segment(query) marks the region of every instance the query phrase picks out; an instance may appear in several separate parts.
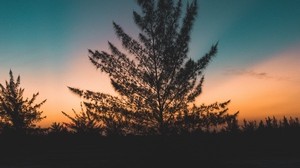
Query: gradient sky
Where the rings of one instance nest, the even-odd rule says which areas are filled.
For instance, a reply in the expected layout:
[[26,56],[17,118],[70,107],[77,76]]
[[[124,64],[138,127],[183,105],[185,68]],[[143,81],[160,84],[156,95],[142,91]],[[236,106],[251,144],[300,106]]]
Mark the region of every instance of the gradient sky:
[[[240,118],[259,119],[269,116],[300,116],[300,0],[198,0],[199,6],[199,13],[193,30],[189,56],[197,60],[206,52],[213,43],[219,41],[219,52],[217,56],[205,71],[206,77],[203,94],[197,99],[197,104],[219,101],[232,100],[230,107],[231,112],[240,111]],[[61,111],[72,113],[72,108],[79,109],[80,99],[71,93],[66,86],[70,86],[108,93],[113,92],[108,79],[104,74],[96,70],[89,62],[87,49],[107,50],[107,40],[119,45],[112,28],[112,21],[119,23],[127,33],[135,37],[137,29],[132,20],[132,9],[138,9],[134,0],[0,0],[0,82],[7,80],[9,69],[13,69],[15,76],[21,74],[21,84],[25,89],[26,95],[31,95],[36,92],[40,92],[39,100],[48,99],[42,109],[47,117],[41,124],[48,125],[54,121],[65,121]]]

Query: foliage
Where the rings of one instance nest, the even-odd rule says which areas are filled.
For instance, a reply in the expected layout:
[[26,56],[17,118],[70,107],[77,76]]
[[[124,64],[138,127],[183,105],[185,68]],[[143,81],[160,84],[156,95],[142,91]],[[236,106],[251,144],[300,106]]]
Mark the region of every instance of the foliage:
[[193,105],[193,106],[186,114],[179,116],[175,119],[173,124],[169,125],[171,127],[167,130],[178,129],[172,133],[174,134],[189,134],[193,133],[217,131],[221,129],[222,127],[225,129],[229,129],[230,126],[229,123],[233,123],[233,121],[237,121],[236,117],[238,113],[231,115],[227,113],[228,111],[227,105],[231,102],[229,101],[222,103],[216,103],[209,105],[205,105],[203,104],[200,106]]
[[5,82],[6,85],[0,84],[0,119],[1,127],[2,131],[11,131],[17,133],[31,133],[36,131],[40,128],[35,124],[46,117],[42,116],[42,111],[39,110],[42,105],[47,101],[43,100],[41,103],[35,104],[34,103],[39,93],[33,94],[32,98],[23,98],[24,89],[20,87],[20,77],[19,75],[15,81],[14,79],[12,71],[9,72],[10,80]]
[[[248,121],[244,119],[243,121],[242,130],[245,132],[253,132],[258,129],[257,122],[255,121]],[[264,127],[263,121],[260,125],[261,128]]]
[[223,129],[223,131],[233,133],[239,133],[240,131],[240,127],[238,123],[237,116],[238,112],[233,115],[230,115],[225,118],[226,125]]
[[73,111],[75,115],[74,117],[73,117],[64,112],[62,112],[67,118],[71,120],[72,121],[68,123],[64,123],[64,125],[74,133],[83,135],[86,134],[90,135],[95,134],[99,134],[101,130],[101,125],[97,123],[96,119],[91,114],[89,110],[84,111],[84,110],[81,104],[81,112],[77,114],[73,108]]
[[[213,122],[205,125],[217,125],[225,122],[218,119],[230,114],[225,114],[227,111],[221,114],[205,110],[217,105],[202,106],[198,107],[192,104],[202,91],[202,86],[204,79],[203,71],[211,60],[217,54],[217,44],[212,45],[210,51],[197,60],[193,60],[188,56],[190,37],[191,32],[197,13],[198,6],[196,1],[187,4],[185,14],[181,19],[182,12],[182,4],[181,0],[175,2],[172,0],[138,0],[137,2],[143,13],[133,12],[134,20],[140,31],[138,40],[134,39],[126,33],[117,23],[113,22],[113,27],[118,38],[119,38],[126,53],[123,52],[110,42],[108,42],[110,53],[89,50],[90,55],[89,57],[94,66],[109,75],[113,87],[120,96],[113,96],[102,93],[90,91],[86,91],[75,88],[70,88],[70,90],[86,99],[85,104],[87,108],[107,129],[114,128],[118,132],[138,134],[166,134],[169,130],[171,126],[182,127],[178,129],[200,129],[198,124],[202,125],[206,122]],[[192,120],[194,125],[184,122],[185,119]],[[209,114],[203,115],[205,112],[209,112]],[[191,125],[191,127],[187,128],[187,125]],[[223,103],[224,106],[229,103]]]
[[273,116],[274,117],[266,117],[264,121],[262,120],[261,120],[258,122],[254,120],[254,121],[243,120],[243,124],[240,126],[239,131],[243,133],[253,133],[257,132],[270,133],[277,133],[277,131],[285,131],[292,132],[300,129],[300,123],[298,118],[296,118],[290,117],[289,119],[284,116],[282,119],[278,119]]
[[67,127],[63,124],[55,122],[53,122],[48,130],[48,134],[57,135],[61,135],[68,134],[68,132]]

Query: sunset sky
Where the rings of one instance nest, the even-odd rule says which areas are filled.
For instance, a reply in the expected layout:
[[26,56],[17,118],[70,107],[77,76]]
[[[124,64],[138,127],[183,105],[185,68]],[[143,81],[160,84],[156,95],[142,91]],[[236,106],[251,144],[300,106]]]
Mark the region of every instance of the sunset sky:
[[[300,117],[300,6],[300,0],[198,0],[199,8],[198,16],[192,34],[189,56],[198,60],[209,48],[214,43],[219,41],[219,51],[217,56],[205,71],[205,81],[202,95],[197,100],[196,104],[219,102],[231,99],[230,112],[240,111],[239,119],[261,119],[267,116],[294,116]],[[42,109],[47,117],[41,124],[46,126],[55,121],[66,121],[61,111],[72,113],[72,108],[78,110],[81,100],[70,92],[66,87],[69,86],[114,94],[107,76],[94,68],[88,59],[88,49],[108,51],[107,40],[118,45],[119,43],[112,29],[112,21],[118,22],[128,34],[136,38],[138,29],[133,22],[132,15],[133,10],[139,10],[134,0],[0,0],[0,83],[8,79],[8,73],[11,68],[15,75],[21,75],[21,85],[24,89],[27,96],[40,91],[40,100],[48,99]]]

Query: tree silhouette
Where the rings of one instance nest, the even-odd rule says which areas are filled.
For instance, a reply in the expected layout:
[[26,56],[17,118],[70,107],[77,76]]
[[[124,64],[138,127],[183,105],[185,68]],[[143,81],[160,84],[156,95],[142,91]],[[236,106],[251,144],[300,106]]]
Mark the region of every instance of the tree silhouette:
[[210,105],[206,105],[202,104],[200,107],[193,105],[193,107],[187,113],[181,116],[177,116],[175,121],[173,125],[169,125],[171,130],[175,128],[177,130],[173,133],[185,134],[188,133],[207,132],[216,131],[220,129],[222,127],[228,131],[236,128],[232,128],[236,126],[238,126],[237,120],[236,118],[238,113],[231,115],[227,113],[228,111],[227,105],[231,102],[229,101],[225,101],[227,102],[219,103],[215,103]]
[[95,135],[101,133],[101,125],[99,124],[98,123],[93,115],[91,115],[90,111],[87,109],[85,112],[82,106],[81,104],[81,111],[80,113],[76,113],[74,109],[73,112],[76,115],[73,117],[64,112],[62,112],[67,118],[71,120],[72,121],[68,123],[64,123],[65,126],[70,129],[73,133],[85,135],[87,134],[92,135],[92,134]]
[[[137,4],[141,7],[142,13],[133,12],[134,20],[140,31],[138,40],[134,39],[126,33],[117,23],[113,22],[113,26],[116,34],[120,40],[126,53],[123,52],[110,42],[108,42],[111,53],[89,50],[90,55],[89,58],[95,67],[108,74],[113,87],[120,96],[113,96],[102,93],[90,91],[86,91],[76,88],[70,88],[70,90],[86,99],[85,106],[99,119],[108,127],[115,126],[121,131],[128,131],[137,134],[166,134],[171,126],[179,119],[190,116],[193,109],[192,107],[196,97],[200,95],[202,91],[202,86],[204,79],[203,71],[211,60],[217,54],[217,44],[212,45],[210,51],[197,60],[193,60],[188,56],[190,37],[191,32],[197,13],[197,0],[191,3],[187,3],[185,15],[181,19],[182,11],[182,1],[164,0],[137,0]],[[201,122],[203,112],[199,112],[198,122]]]
[[53,135],[67,135],[68,133],[67,127],[63,124],[55,122],[53,122],[50,126],[48,130],[48,134]]
[[20,77],[19,75],[15,81],[14,79],[12,71],[9,72],[10,80],[5,82],[5,85],[0,84],[0,117],[1,127],[2,131],[9,130],[19,134],[30,133],[40,128],[34,124],[45,118],[42,113],[39,109],[47,100],[43,100],[41,103],[35,104],[34,103],[39,93],[33,94],[32,98],[23,98],[24,89],[20,87]]
[[252,133],[258,129],[257,122],[255,121],[248,121],[244,119],[243,122],[242,129],[243,131],[248,133]]

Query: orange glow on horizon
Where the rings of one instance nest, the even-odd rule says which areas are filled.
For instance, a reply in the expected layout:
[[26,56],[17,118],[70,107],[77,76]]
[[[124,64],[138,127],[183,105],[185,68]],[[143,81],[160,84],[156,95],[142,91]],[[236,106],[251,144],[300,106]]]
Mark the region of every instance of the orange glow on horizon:
[[300,79],[299,73],[300,71],[300,51],[293,49],[279,54],[273,57],[272,58],[245,70],[238,72],[232,72],[237,74],[224,75],[229,78],[228,79],[212,87],[206,86],[211,82],[216,82],[214,81],[210,81],[204,84],[204,93],[199,97],[198,101],[211,103],[217,100],[221,101],[231,99],[232,101],[229,109],[231,112],[240,111],[239,116],[240,119],[257,120],[263,119],[268,116],[282,117],[287,116],[300,117],[300,105],[298,101],[300,100],[300,87],[299,89]]
[[[218,101],[222,102],[230,99],[232,100],[229,109],[230,113],[240,111],[239,118],[241,120],[245,118],[250,120],[255,119],[263,119],[268,116],[273,116],[277,117],[288,116],[299,117],[300,107],[298,100],[300,100],[300,91],[299,87],[300,81],[300,65],[299,50],[294,49],[279,54],[271,59],[265,61],[236,74],[227,75],[221,74],[223,79],[216,79],[209,77],[204,83],[203,92],[199,97],[196,104],[204,103],[209,104]],[[41,109],[47,118],[38,123],[43,127],[47,127],[54,122],[68,122],[68,119],[60,111],[64,111],[72,116],[72,109],[79,112],[82,99],[72,93],[68,90],[67,86],[75,87],[112,94],[116,95],[110,84],[110,80],[106,74],[102,73],[93,66],[89,61],[87,55],[87,51],[83,50],[74,54],[74,58],[60,75],[49,72],[45,73],[41,76],[36,77],[30,76],[30,72],[14,72],[15,78],[19,73],[21,76],[21,87],[25,89],[25,97],[30,97],[33,93],[40,92],[37,102],[47,99],[47,101]],[[8,73],[1,78],[1,83],[8,79]]]
[[56,122],[68,122],[68,119],[60,112],[63,111],[73,116],[73,108],[76,112],[80,112],[80,104],[82,100],[81,98],[69,91],[68,86],[82,89],[102,92],[112,94],[114,94],[114,90],[110,85],[110,80],[106,74],[102,73],[93,66],[89,61],[87,54],[87,50],[83,50],[85,51],[74,53],[74,58],[66,67],[65,71],[60,74],[49,73],[44,75],[41,77],[34,77],[30,76],[25,73],[25,75],[21,74],[21,87],[25,88],[25,96],[30,96],[34,93],[39,92],[40,94],[38,98],[37,103],[47,98],[47,102],[40,108],[45,112],[43,114],[48,117],[39,123],[42,127],[48,127],[51,123]]

